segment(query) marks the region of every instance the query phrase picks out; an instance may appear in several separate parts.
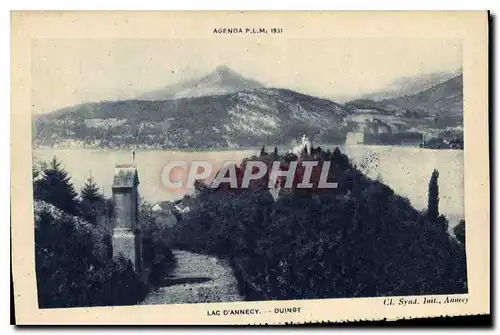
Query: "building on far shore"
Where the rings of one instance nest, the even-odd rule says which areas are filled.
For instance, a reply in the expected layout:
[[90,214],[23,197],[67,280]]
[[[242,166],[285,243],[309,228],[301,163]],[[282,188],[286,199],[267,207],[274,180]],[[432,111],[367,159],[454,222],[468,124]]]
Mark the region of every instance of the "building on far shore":
[[364,142],[364,133],[362,132],[348,132],[346,138],[345,144],[348,145],[356,145],[363,144]]
[[309,137],[304,134],[301,139],[299,143],[291,150],[291,152],[297,155],[300,155],[303,151],[305,149],[309,152],[311,151],[312,147],[312,142],[309,138]]
[[389,145],[412,146],[420,146],[424,141],[424,134],[417,132],[408,132],[388,133],[350,132],[348,132],[346,138],[345,145]]

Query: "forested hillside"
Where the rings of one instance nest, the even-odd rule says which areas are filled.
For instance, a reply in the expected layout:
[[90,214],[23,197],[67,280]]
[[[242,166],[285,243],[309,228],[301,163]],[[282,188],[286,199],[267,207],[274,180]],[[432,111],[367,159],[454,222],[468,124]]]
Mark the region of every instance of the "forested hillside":
[[[172,246],[200,253],[208,253],[229,259],[237,276],[242,294],[251,300],[304,299],[467,293],[466,257],[464,245],[448,234],[448,220],[439,213],[438,174],[432,176],[429,187],[429,212],[421,212],[412,207],[408,200],[394,193],[389,186],[367,177],[339,150],[325,152],[318,148],[301,157],[289,154],[264,153],[248,159],[269,162],[277,158],[284,164],[293,160],[312,159],[327,160],[333,162],[329,176],[340,184],[337,189],[283,189],[275,202],[266,186],[268,175],[251,183],[248,189],[231,189],[224,186],[214,189],[199,185],[195,208],[173,231],[170,242]],[[245,160],[238,170],[244,171]]]

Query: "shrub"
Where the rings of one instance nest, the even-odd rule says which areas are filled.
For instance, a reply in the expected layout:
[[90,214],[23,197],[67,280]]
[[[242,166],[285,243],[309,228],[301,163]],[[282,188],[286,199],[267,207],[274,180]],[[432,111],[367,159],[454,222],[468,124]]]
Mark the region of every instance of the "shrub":
[[159,285],[161,279],[173,269],[176,263],[174,256],[167,243],[167,238],[168,230],[158,217],[154,215],[151,209],[151,205],[144,201],[142,201],[139,208],[139,221],[142,229],[143,245],[143,257],[144,265],[151,269],[149,277],[149,282],[155,286]]
[[[54,157],[49,163],[41,162],[38,167],[33,169],[33,183],[35,203],[35,232],[36,270],[39,304],[40,308],[128,305],[135,304],[144,298],[150,283],[143,283],[133,268],[132,263],[122,257],[112,260],[111,222],[112,208],[112,201],[103,197],[93,179],[89,178],[81,191],[81,201],[77,201],[75,191],[68,174],[61,166],[60,162]],[[153,284],[158,284],[159,278],[172,269],[175,263],[173,255],[165,242],[164,229],[157,223],[150,210],[145,210],[148,206],[141,206],[140,218],[143,228],[144,240],[143,244],[145,261],[152,270]]]
[[42,202],[35,202],[35,256],[39,307],[46,308],[97,306],[126,305],[135,304],[145,296],[147,289],[133,269],[132,264],[124,259],[112,260],[108,257],[109,253],[108,247],[105,242],[105,237],[98,232],[95,227],[79,218],[67,214],[49,204]]
[[198,195],[195,207],[182,224],[176,226],[172,236],[173,242],[177,247],[201,253],[208,253],[229,259],[243,295],[249,300],[299,299],[462,293],[467,292],[465,249],[442,228],[448,222],[435,223],[426,214],[414,209],[406,198],[396,195],[390,187],[363,175],[338,148],[333,153],[318,151],[324,159],[332,161],[332,173],[339,184],[337,189],[324,190],[305,196],[297,190],[283,192],[275,203],[264,185],[256,180],[247,190],[208,190]]

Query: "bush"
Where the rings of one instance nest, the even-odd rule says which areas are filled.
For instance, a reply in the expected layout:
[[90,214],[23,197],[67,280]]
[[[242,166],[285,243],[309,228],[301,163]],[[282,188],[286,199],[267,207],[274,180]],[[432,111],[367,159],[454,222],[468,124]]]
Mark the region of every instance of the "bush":
[[[112,202],[101,194],[93,179],[89,177],[81,192],[81,201],[77,200],[75,191],[68,174],[62,167],[60,162],[55,157],[49,162],[40,162],[38,167],[33,169],[33,184],[35,204],[35,232],[36,270],[39,304],[40,308],[128,305],[135,304],[143,299],[148,290],[148,283],[143,283],[133,268],[132,263],[121,257],[112,261],[112,245],[111,230]],[[153,284],[158,284],[160,278],[173,268],[175,261],[172,253],[165,243],[164,229],[154,219],[150,210],[145,210],[148,206],[141,206],[140,218],[143,229],[143,249],[146,265],[151,268]]]
[[66,214],[50,204],[42,202],[35,202],[35,256],[39,308],[48,308],[98,306],[127,305],[135,304],[146,296],[147,289],[133,269],[132,264],[124,259],[112,260],[108,257],[109,251],[105,239],[92,225],[76,217]]
[[107,266],[99,268],[91,273],[89,280],[90,284],[90,297],[89,301],[93,302],[97,305],[108,306],[131,305],[135,304],[144,298],[148,290],[146,284],[142,283],[134,270],[131,262],[123,257],[110,262]]
[[362,174],[337,148],[333,153],[319,151],[323,159],[332,161],[331,173],[339,184],[338,188],[305,194],[297,189],[282,193],[275,203],[264,183],[254,182],[247,190],[207,190],[197,196],[195,208],[181,225],[176,226],[172,236],[173,242],[177,247],[200,253],[209,253],[228,259],[234,271],[243,295],[249,300],[305,299],[463,293],[467,290],[465,249],[442,228],[445,223],[438,225],[421,212],[414,209],[406,198],[396,195],[391,188]]
[[145,267],[150,268],[149,282],[155,286],[160,285],[160,280],[170,272],[174,268],[176,263],[174,256],[167,243],[169,231],[162,223],[160,219],[154,215],[151,209],[151,205],[144,201],[142,201],[139,210],[139,221],[142,229],[143,245],[143,259]]

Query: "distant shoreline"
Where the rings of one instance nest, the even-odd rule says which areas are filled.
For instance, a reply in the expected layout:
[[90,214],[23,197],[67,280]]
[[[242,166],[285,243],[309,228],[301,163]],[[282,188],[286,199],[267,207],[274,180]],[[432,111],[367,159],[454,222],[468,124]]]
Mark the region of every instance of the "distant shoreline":
[[[225,147],[203,148],[136,148],[132,147],[128,148],[112,148],[106,147],[102,148],[96,147],[62,147],[34,146],[33,145],[32,150],[84,150],[107,151],[134,151],[138,152],[151,151],[170,151],[193,152],[205,152],[228,151],[238,151],[261,150],[262,146],[244,147]],[[377,148],[381,147],[394,148],[422,149],[429,150],[442,150],[463,151],[463,149],[453,148],[433,148],[413,146],[397,145],[380,145],[368,144],[348,145],[336,143],[323,143],[319,144],[313,144],[313,146],[319,145],[317,146],[329,148],[333,146],[344,147],[370,147]],[[273,150],[275,146],[282,150],[286,147],[286,150],[293,148],[294,144],[282,144],[278,145],[271,144],[265,145],[266,151]]]
[[199,152],[222,151],[235,151],[256,150],[260,150],[260,147],[245,147],[229,148],[225,147],[200,149],[192,148],[132,148],[112,148],[104,147],[106,148],[88,147],[33,147],[32,150],[83,150],[106,151],[134,151],[138,152],[149,151],[172,151],[195,152]]

